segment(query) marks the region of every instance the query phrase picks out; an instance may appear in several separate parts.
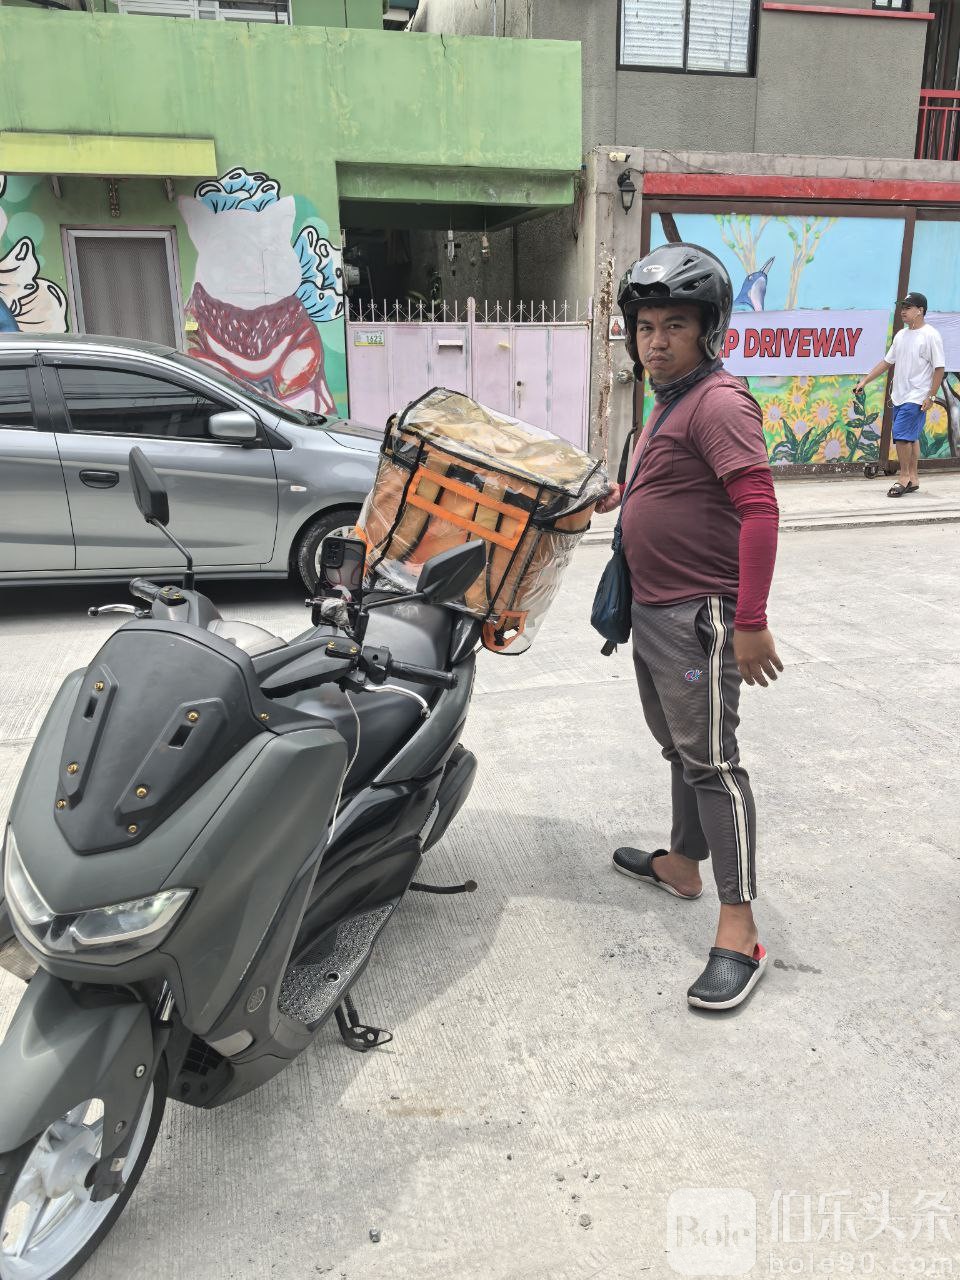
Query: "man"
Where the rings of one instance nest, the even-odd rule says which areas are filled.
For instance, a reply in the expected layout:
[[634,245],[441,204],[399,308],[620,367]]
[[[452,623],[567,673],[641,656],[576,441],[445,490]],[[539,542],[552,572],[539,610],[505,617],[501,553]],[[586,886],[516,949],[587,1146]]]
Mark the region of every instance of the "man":
[[869,383],[893,367],[894,373],[891,397],[894,408],[893,437],[898,457],[900,478],[888,491],[888,496],[896,498],[920,490],[918,468],[920,452],[919,438],[924,429],[927,412],[932,405],[944,377],[945,363],[943,344],[939,332],[924,320],[928,305],[926,296],[918,292],[909,292],[899,304],[901,317],[905,327],[898,331],[884,359],[856,384],[855,391],[860,392]]
[[758,405],[740,381],[725,373],[717,356],[729,326],[732,286],[721,262],[699,246],[671,243],[633,264],[621,281],[618,299],[627,330],[627,350],[651,376],[657,404],[639,439],[626,483],[612,490],[602,505],[608,511],[621,504],[622,545],[630,572],[635,666],[645,720],[671,766],[673,826],[669,850],[617,849],[615,869],[685,900],[702,894],[700,863],[711,855],[720,902],[719,925],[705,970],[687,992],[690,1005],[715,1010],[740,1005],[760,978],[766,962],[750,904],[756,896],[756,818],[748,775],[740,763],[736,734],[741,680],[764,687],[783,669],[764,613],[775,561],[778,513]]

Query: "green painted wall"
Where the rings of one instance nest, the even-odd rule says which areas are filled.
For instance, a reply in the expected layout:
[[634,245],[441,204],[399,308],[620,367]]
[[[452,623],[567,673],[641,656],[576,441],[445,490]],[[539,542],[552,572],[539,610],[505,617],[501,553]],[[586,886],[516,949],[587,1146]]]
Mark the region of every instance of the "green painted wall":
[[[21,280],[31,267],[24,239],[34,246],[37,279],[52,282],[44,295],[53,312],[65,279],[60,233],[63,226],[170,227],[176,230],[183,290],[193,342],[250,320],[250,329],[281,324],[282,299],[300,298],[320,329],[328,390],[342,408],[346,397],[343,325],[336,302],[339,231],[338,162],[360,195],[367,167],[378,197],[457,203],[479,194],[489,204],[515,203],[520,192],[532,207],[554,207],[568,201],[580,162],[580,75],[578,50],[571,43],[447,38],[344,28],[206,22],[10,8],[0,7],[0,130],[210,138],[215,142],[219,187],[196,200],[198,179],[176,180],[174,204],[166,200],[159,180],[124,179],[119,185],[120,218],[111,217],[104,178],[63,178],[61,199],[55,199],[47,179],[10,177],[0,196],[0,257],[21,253]],[[295,258],[320,270],[320,296],[305,274],[300,288],[291,276]],[[380,4],[346,0],[351,22]],[[197,287],[204,283],[208,294],[228,308],[203,306]],[[315,6],[315,17],[327,0],[294,0]]]
[[[382,30],[383,0],[290,0],[291,18],[293,25]],[[116,13],[117,5],[116,0],[85,0],[92,11],[102,13]],[[2,0],[3,7],[35,9],[35,5],[29,0]]]

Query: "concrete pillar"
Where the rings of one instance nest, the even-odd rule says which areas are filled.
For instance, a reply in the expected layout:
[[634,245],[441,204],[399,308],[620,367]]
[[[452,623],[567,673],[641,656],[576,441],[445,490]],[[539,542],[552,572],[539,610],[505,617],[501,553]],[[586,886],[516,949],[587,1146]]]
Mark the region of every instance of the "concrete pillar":
[[[606,458],[611,473],[616,471],[624,441],[632,425],[634,388],[631,363],[622,340],[610,340],[610,319],[618,313],[616,297],[619,278],[630,262],[641,254],[642,197],[639,191],[629,214],[623,211],[617,179],[626,167],[633,170],[633,179],[639,189],[642,184],[643,150],[606,144],[596,148],[588,155],[584,234],[593,240],[594,278],[594,324],[592,346],[590,451]],[[617,378],[622,373],[632,374],[625,382]]]

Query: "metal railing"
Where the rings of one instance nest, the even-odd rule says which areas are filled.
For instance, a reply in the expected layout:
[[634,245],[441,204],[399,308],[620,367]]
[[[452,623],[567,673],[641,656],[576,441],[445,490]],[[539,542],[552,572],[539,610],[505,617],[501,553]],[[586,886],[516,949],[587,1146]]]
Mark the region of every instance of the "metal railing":
[[925,89],[921,90],[917,137],[916,158],[944,161],[955,161],[960,159],[960,91]]
[[576,324],[589,322],[592,317],[591,303],[508,302],[504,303],[468,300],[466,304],[458,302],[426,302],[409,299],[403,301],[357,302],[347,298],[346,303],[346,319],[355,323],[485,323]]

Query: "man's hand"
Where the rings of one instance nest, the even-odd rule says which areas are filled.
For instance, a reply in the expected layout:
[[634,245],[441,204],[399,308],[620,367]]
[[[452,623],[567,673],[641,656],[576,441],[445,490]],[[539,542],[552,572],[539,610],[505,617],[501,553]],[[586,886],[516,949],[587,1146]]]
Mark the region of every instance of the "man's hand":
[[855,394],[857,394],[861,392],[865,389],[866,381],[865,379],[860,379],[855,385],[853,389]]
[[735,659],[739,672],[746,683],[751,686],[757,684],[768,688],[768,679],[774,681],[779,677],[777,673],[783,671],[783,665],[776,651],[774,639],[770,631],[766,629],[761,631],[745,631],[735,630],[733,642]]
[[932,396],[928,395],[924,399],[921,405],[921,412],[927,413],[934,404],[934,400]]
[[607,492],[596,505],[596,512],[599,514],[606,514],[618,508],[621,502],[622,486],[616,485],[607,491]]

